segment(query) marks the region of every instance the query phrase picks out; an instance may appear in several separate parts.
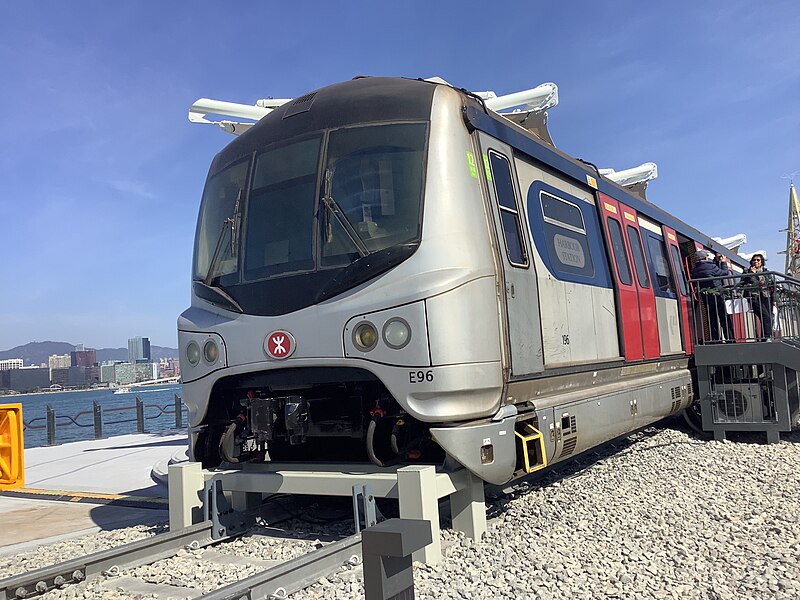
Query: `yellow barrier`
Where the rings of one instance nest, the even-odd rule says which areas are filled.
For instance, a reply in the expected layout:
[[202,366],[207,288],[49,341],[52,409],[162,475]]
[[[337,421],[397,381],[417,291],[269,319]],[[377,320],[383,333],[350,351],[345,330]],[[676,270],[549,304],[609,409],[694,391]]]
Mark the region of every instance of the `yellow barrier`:
[[24,453],[22,404],[6,404],[0,406],[0,490],[22,487],[24,483]]

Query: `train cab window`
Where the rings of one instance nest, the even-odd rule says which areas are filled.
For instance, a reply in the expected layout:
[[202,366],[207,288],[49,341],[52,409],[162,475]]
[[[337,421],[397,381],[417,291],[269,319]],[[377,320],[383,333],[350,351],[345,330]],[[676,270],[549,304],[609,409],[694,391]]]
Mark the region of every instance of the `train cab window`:
[[614,258],[619,276],[620,282],[624,285],[632,285],[632,280],[630,266],[623,238],[621,226],[617,220],[608,216],[607,222]]
[[678,250],[674,245],[670,245],[670,250],[673,261],[673,265],[676,273],[682,296],[688,296],[688,287],[683,270],[681,266],[682,264]]
[[313,226],[316,201],[316,182],[321,141],[320,136],[272,148],[257,156],[247,212],[245,238],[244,279],[249,281],[297,271],[310,270],[314,268],[313,243]]
[[491,172],[498,204],[507,254],[509,261],[514,267],[528,267],[528,256],[522,236],[521,222],[508,158],[494,152],[489,152],[489,159]]
[[628,236],[631,249],[638,282],[640,287],[646,289],[650,288],[650,282],[645,258],[639,231],[634,227],[628,224],[627,228]]
[[669,265],[663,241],[651,235],[648,235],[648,245],[655,272],[657,289],[661,292],[671,295],[675,295],[676,291],[675,285]]
[[349,265],[361,255],[378,252],[394,246],[415,243],[420,235],[424,173],[424,160],[427,131],[426,125],[421,123],[400,123],[383,125],[345,128],[331,132],[329,140],[325,170],[322,193],[329,196],[329,205],[321,213],[321,267],[339,267]]
[[239,224],[238,217],[244,204],[249,160],[243,160],[228,167],[211,177],[206,184],[202,200],[196,240],[194,259],[194,279],[214,281],[234,278],[238,268],[238,247],[235,242]]
[[539,193],[548,252],[556,270],[565,273],[593,277],[595,273],[582,212],[577,205],[543,191]]

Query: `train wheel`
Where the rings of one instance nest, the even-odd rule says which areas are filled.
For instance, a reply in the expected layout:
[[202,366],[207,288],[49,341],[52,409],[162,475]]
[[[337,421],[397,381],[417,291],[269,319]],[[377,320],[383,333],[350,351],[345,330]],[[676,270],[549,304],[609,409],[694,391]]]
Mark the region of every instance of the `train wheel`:
[[702,429],[702,416],[699,402],[695,402],[683,411],[683,418],[693,431],[705,437],[709,436],[710,434]]

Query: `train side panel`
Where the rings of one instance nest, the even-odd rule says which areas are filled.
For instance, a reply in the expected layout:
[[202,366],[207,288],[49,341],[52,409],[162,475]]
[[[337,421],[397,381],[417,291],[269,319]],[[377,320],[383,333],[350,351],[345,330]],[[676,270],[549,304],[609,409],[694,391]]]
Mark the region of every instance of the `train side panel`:
[[596,212],[593,194],[518,157],[516,162],[527,213],[528,234],[533,242],[531,252],[539,290],[544,361],[548,368],[620,359],[616,304]]

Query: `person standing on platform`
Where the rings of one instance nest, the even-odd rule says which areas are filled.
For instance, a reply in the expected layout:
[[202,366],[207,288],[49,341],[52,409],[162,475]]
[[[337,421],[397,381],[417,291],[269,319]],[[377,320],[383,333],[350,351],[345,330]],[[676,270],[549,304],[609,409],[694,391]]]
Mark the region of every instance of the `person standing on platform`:
[[772,320],[773,302],[768,279],[765,274],[765,260],[762,254],[756,253],[750,258],[750,267],[744,272],[750,276],[745,275],[741,281],[746,287],[746,293],[750,301],[754,315],[760,321],[761,331],[760,340],[767,340],[772,338]]
[[[722,293],[725,288],[725,283],[723,279],[713,279],[713,280],[697,282],[700,290],[708,290],[708,292],[700,294],[701,301],[705,304],[708,316],[711,338],[703,341],[717,342],[726,341],[734,341],[732,317],[727,314],[724,297]],[[715,264],[715,256],[713,252],[704,249],[697,251],[695,255],[697,262],[691,272],[692,279],[716,278],[729,277],[732,273],[722,257],[719,265]]]

